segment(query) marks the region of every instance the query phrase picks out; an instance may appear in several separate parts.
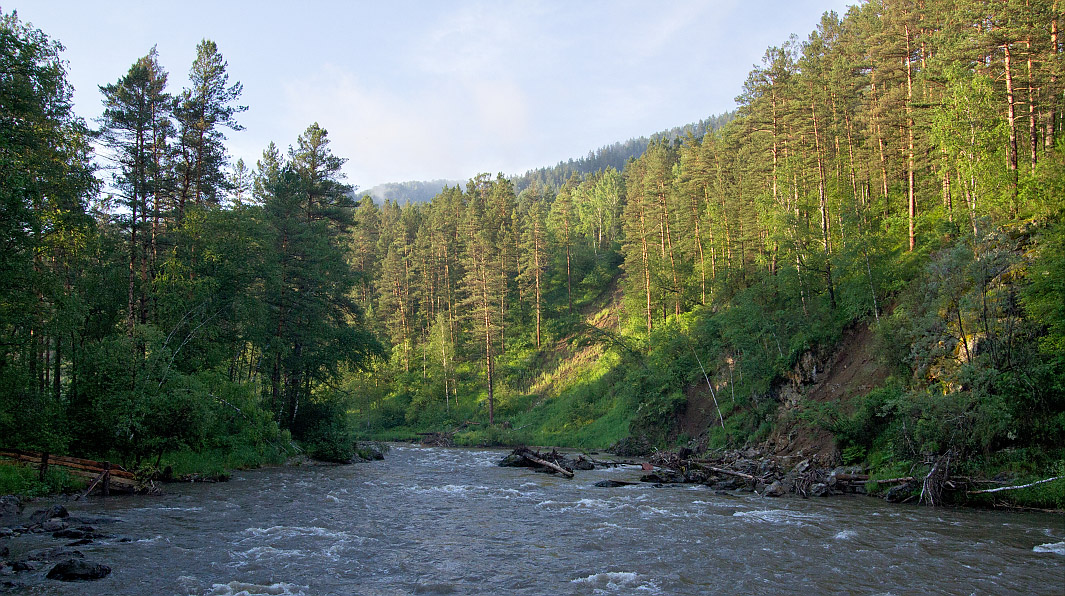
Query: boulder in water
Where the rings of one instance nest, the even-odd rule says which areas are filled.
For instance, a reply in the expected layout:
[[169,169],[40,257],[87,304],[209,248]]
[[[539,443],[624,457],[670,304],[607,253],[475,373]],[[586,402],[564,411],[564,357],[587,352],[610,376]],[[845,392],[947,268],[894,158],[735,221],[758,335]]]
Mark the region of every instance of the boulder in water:
[[61,505],[54,505],[46,510],[36,510],[30,517],[30,521],[34,524],[41,524],[48,520],[55,519],[61,519],[69,517],[69,512]]
[[67,522],[59,519],[51,519],[41,524],[41,532],[54,532],[62,530],[67,528],[68,526]]
[[528,465],[524,457],[513,453],[510,453],[497,463],[499,467],[524,467]]
[[59,563],[47,574],[47,578],[62,581],[86,581],[102,579],[112,572],[109,566],[77,559],[69,559]]
[[775,481],[768,486],[767,486],[762,496],[775,497],[780,497],[785,495],[786,491],[784,485],[779,481]]

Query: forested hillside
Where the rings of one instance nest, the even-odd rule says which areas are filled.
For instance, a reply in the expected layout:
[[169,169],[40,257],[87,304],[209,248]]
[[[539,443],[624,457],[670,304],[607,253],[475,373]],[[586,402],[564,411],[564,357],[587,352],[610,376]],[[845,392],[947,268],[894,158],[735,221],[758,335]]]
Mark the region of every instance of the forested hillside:
[[[802,428],[831,432],[841,460],[883,471],[911,468],[945,453],[980,473],[1065,474],[1065,121],[1065,66],[1057,0],[859,4],[844,15],[826,14],[809,38],[770,48],[740,90],[736,115],[706,124],[707,133],[653,141],[623,164],[605,163],[609,151],[516,180],[481,173],[416,205],[353,199],[325,130],[313,123],[286,151],[270,145],[254,168],[227,160],[224,132],[239,129],[241,84],[231,82],[216,44],[205,40],[190,71],[191,88],[172,93],[154,49],[101,91],[106,110],[97,132],[73,113],[58,44],[10,15],[3,17],[0,164],[3,221],[0,256],[0,434],[7,445],[109,456],[129,462],[159,462],[189,453],[246,454],[249,462],[287,450],[293,435],[320,457],[343,460],[351,455],[353,433],[386,439],[440,431],[470,443],[518,442],[638,450],[688,443],[701,450],[766,442],[785,413]],[[806,397],[801,380],[845,334],[869,338],[881,373],[875,386],[836,388],[841,399],[817,402]],[[715,414],[699,428],[682,423],[689,403],[710,393]],[[92,140],[113,170],[93,171]]]
[[[841,17],[828,13],[808,39],[770,48],[738,93],[738,116],[711,134],[677,143],[652,142],[639,158],[586,175],[572,174],[555,192],[550,181],[532,180],[524,191],[502,177],[476,176],[463,188],[448,188],[427,205],[362,207],[357,244],[370,248],[363,303],[392,352],[387,364],[348,385],[365,400],[357,416],[366,429],[456,430],[458,439],[605,446],[622,439],[625,448],[646,449],[694,439],[698,447],[750,446],[769,438],[800,360],[831,351],[845,329],[868,325],[885,381],[876,387],[842,388],[843,402],[807,403],[800,394],[788,415],[832,432],[846,461],[902,468],[948,452],[975,465],[1060,469],[1065,432],[1062,333],[1065,165],[1062,155],[1063,62],[1056,3],[1040,2],[907,4],[866,2]],[[717,409],[711,425],[693,436],[678,426],[691,396],[709,385]]]

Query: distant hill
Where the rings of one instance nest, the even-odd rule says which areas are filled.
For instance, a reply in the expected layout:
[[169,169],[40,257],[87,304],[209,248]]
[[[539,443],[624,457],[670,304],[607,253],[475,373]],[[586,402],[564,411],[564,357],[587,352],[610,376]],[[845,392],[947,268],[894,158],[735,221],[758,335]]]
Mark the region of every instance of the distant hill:
[[582,175],[596,172],[611,167],[621,172],[629,159],[638,157],[644,153],[651,141],[662,139],[672,141],[686,137],[690,133],[695,139],[701,139],[705,134],[719,129],[736,117],[734,111],[718,115],[693,123],[656,133],[649,137],[641,137],[611,144],[589,152],[586,157],[559,162],[556,166],[536,169],[511,178],[517,193],[531,185],[534,181],[545,187],[558,188],[574,174]]
[[[517,193],[530,186],[534,181],[545,187],[558,188],[575,173],[581,175],[593,173],[612,167],[621,172],[628,160],[642,155],[652,141],[663,139],[672,141],[686,137],[690,133],[695,139],[700,139],[707,133],[721,128],[735,117],[734,111],[653,134],[649,137],[641,137],[611,144],[589,152],[585,157],[560,162],[555,166],[536,169],[511,177]],[[454,187],[464,185],[465,181],[440,179],[429,181],[414,181],[380,184],[358,194],[369,194],[378,205],[392,199],[399,204],[429,202],[446,186]]]
[[361,195],[369,194],[379,206],[388,200],[393,200],[402,205],[408,202],[414,203],[431,201],[433,197],[440,193],[445,186],[455,187],[464,183],[462,181],[438,179],[430,181],[414,181],[380,184],[357,194]]

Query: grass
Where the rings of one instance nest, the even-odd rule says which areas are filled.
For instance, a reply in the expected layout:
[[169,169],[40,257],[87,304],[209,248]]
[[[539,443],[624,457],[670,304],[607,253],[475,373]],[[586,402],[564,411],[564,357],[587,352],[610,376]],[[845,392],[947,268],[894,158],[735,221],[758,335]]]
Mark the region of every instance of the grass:
[[13,494],[23,497],[36,497],[58,493],[74,493],[79,492],[85,488],[85,479],[69,474],[66,470],[56,467],[49,468],[42,483],[37,469],[27,466],[12,464],[0,464],[0,494]]

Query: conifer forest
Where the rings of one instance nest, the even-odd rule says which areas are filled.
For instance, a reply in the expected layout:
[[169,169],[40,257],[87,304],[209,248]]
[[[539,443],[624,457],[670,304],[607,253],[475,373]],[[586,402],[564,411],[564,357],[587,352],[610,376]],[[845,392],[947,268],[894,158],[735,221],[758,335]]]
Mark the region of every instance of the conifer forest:
[[[1065,475],[1065,64],[1059,0],[866,0],[842,14],[824,13],[816,30],[769,48],[736,93],[736,111],[647,140],[624,162],[605,149],[574,162],[523,174],[470,172],[468,182],[446,187],[427,202],[375,201],[346,179],[327,130],[313,122],[296,139],[276,139],[254,164],[230,158],[225,135],[242,129],[242,83],[231,79],[223,46],[200,42],[184,89],[168,84],[169,70],[154,48],[98,88],[104,116],[88,121],[75,113],[60,42],[9,13],[0,15],[0,446],[112,459],[134,469],[174,465],[240,467],[281,460],[298,450],[331,462],[351,460],[358,439],[405,440],[433,434],[467,445],[554,445],[637,453],[684,447],[700,452],[770,445],[780,450],[817,449],[886,477],[927,472],[929,462],[949,453],[961,474],[1033,479]],[[1029,499],[1034,506],[1065,508],[1065,489],[1059,481]]]

